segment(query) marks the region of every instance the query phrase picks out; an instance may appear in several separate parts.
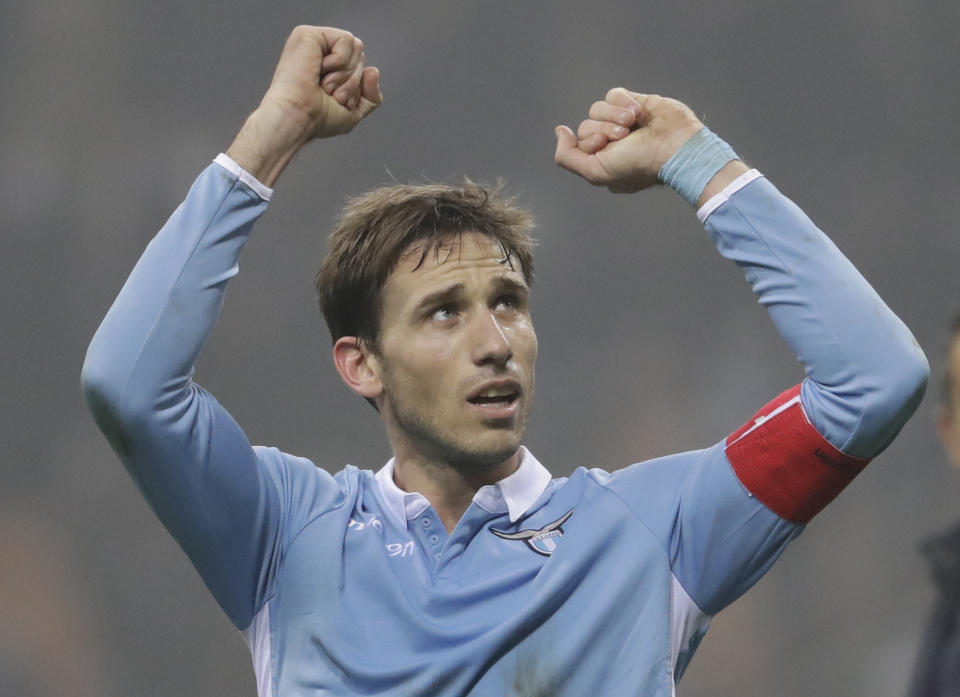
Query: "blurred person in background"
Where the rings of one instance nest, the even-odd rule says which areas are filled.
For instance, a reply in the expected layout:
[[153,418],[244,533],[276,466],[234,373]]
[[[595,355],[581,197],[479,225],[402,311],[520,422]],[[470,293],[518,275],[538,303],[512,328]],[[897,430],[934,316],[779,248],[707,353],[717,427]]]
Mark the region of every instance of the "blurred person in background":
[[[950,530],[925,542],[922,547],[937,590],[937,597],[920,650],[909,693],[910,697],[955,697],[960,695],[960,524]],[[942,388],[942,396],[937,415],[937,430],[949,461],[955,468],[960,468],[960,313],[953,319]]]
[[[381,103],[378,69],[366,66],[363,45],[346,31],[299,26],[288,39],[270,87],[229,148],[200,175],[185,200],[145,251],[90,344],[83,372],[84,392],[95,419],[157,514],[193,562],[216,599],[251,646],[260,695],[560,696],[671,695],[714,615],[754,585],[807,523],[891,442],[919,403],[927,382],[927,362],[909,331],[826,236],[796,207],[676,100],[614,88],[592,105],[577,131],[557,126],[555,162],[597,186],[628,194],[665,182],[693,207],[722,255],[736,262],[807,373],[807,379],[773,400],[723,442],[615,471],[579,468],[568,478],[554,478],[521,443],[532,401],[537,343],[528,300],[533,272],[528,215],[496,191],[470,184],[386,187],[352,200],[333,233],[316,284],[332,336],[334,365],[348,387],[376,407],[395,455],[376,473],[350,466],[335,475],[275,448],[252,447],[231,415],[192,379],[196,360],[215,322],[241,250],[284,168],[307,142],[349,132]],[[612,322],[633,321],[623,301],[607,311]],[[643,229],[640,209],[635,244],[663,231]],[[340,162],[327,159],[323,175],[335,182]]]
[[40,511],[20,506],[0,507],[0,694],[4,697],[68,697],[91,695],[106,697],[111,694],[101,670],[101,652],[105,650],[100,644],[84,589],[84,580],[78,576],[70,545]]

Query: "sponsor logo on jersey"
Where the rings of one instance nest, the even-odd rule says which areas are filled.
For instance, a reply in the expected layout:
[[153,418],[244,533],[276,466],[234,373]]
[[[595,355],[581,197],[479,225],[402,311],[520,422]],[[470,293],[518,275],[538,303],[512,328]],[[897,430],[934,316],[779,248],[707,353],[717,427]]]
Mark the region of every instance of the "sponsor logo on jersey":
[[351,530],[360,531],[370,527],[382,534],[383,532],[383,524],[378,518],[373,517],[366,521],[360,521],[353,518],[350,519],[347,527]]
[[503,539],[524,541],[535,553],[545,556],[551,556],[557,547],[557,538],[564,536],[562,526],[572,515],[575,509],[571,509],[560,518],[539,529],[533,530],[522,530],[516,533],[512,533],[490,528],[490,532]]

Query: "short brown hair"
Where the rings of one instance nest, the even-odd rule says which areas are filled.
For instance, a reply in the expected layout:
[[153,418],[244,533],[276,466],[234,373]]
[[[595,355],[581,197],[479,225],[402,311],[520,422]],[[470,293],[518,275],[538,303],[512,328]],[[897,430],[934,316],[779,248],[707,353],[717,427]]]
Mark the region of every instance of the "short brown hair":
[[499,244],[509,265],[518,264],[528,284],[533,280],[532,239],[530,235],[533,225],[532,216],[511,199],[501,195],[502,183],[487,188],[467,179],[459,186],[436,184],[398,185],[379,188],[348,200],[328,240],[327,251],[316,276],[315,284],[320,306],[334,342],[344,336],[354,336],[370,342],[376,342],[380,321],[380,294],[384,284],[404,253],[415,243],[421,242],[419,266],[430,252],[439,253],[451,235],[473,232],[489,236]]

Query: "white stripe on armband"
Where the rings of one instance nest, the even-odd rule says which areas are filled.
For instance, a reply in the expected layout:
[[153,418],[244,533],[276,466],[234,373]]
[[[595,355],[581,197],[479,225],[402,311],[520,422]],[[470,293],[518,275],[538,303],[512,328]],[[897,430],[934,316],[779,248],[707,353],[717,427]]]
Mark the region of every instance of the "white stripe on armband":
[[263,200],[269,202],[273,194],[273,189],[265,185],[227,155],[225,153],[221,153],[212,161],[226,170],[257,194]]
[[720,206],[727,202],[731,196],[744,187],[759,178],[763,177],[762,173],[755,169],[752,169],[742,174],[703,204],[697,212],[697,217],[701,224],[704,224],[709,216]]

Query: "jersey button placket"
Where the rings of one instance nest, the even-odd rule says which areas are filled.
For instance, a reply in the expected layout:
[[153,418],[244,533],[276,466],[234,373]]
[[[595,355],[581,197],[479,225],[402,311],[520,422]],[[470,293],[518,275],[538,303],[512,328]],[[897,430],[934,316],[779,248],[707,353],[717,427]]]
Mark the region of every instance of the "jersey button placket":
[[439,563],[442,556],[440,549],[444,542],[443,536],[439,533],[438,522],[428,513],[424,513],[416,522],[415,535],[419,540],[422,547],[427,556],[432,558],[435,563]]

